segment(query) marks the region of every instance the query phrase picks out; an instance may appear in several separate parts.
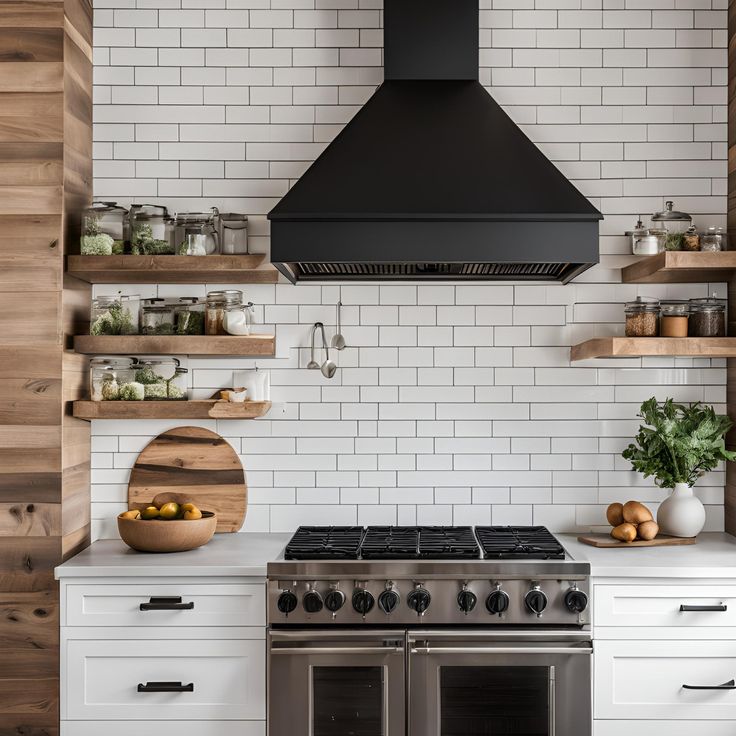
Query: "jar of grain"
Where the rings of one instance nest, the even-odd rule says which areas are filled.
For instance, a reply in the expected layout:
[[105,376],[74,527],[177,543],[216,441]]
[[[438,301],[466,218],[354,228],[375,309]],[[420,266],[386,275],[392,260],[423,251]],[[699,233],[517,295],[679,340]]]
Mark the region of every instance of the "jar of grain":
[[690,313],[688,331],[689,337],[725,337],[726,331],[725,300],[712,297],[690,300]]
[[626,324],[625,322],[625,335],[628,337],[657,337],[659,330],[659,322],[660,304],[659,300],[639,297],[634,301],[625,303]]
[[224,335],[228,334],[223,325],[224,316],[226,311],[242,304],[243,292],[239,290],[222,290],[208,292],[206,300],[205,334],[210,335]]
[[688,326],[689,304],[687,301],[675,300],[661,302],[660,323],[660,337],[688,337]]

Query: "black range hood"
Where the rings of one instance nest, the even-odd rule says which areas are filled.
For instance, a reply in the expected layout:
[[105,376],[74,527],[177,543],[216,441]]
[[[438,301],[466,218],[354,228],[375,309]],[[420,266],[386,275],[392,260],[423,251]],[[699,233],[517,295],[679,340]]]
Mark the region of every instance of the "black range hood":
[[478,81],[478,0],[384,0],[385,82],[269,214],[271,225],[271,261],[290,281],[361,280],[493,280],[568,281],[599,261],[598,224],[602,216],[518,128]]

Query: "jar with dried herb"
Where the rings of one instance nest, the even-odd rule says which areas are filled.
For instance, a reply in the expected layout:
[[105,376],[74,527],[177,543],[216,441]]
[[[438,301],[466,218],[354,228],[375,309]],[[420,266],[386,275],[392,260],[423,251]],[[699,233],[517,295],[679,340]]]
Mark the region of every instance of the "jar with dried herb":
[[626,317],[625,328],[625,335],[628,337],[656,337],[659,332],[659,324],[660,304],[659,300],[639,297],[634,301],[625,303],[625,313]]
[[667,233],[665,245],[665,250],[683,250],[685,242],[685,234],[692,225],[692,218],[689,214],[674,210],[674,204],[672,200],[665,203],[665,210],[655,213],[651,219],[654,228],[663,228]]
[[210,335],[224,335],[228,334],[224,327],[224,316],[226,311],[242,304],[243,298],[243,292],[239,290],[220,290],[208,292],[206,301],[205,334]]
[[176,305],[174,305],[175,319],[175,333],[179,335],[205,335],[205,303],[196,297],[181,297]]
[[140,295],[119,295],[109,296],[102,295],[95,297],[92,301],[90,328],[90,334],[98,336],[105,335],[130,335],[139,333]]
[[690,300],[690,312],[688,332],[689,337],[724,337],[726,333],[726,316],[725,312],[726,306],[725,300],[718,299],[715,295],[711,297]]
[[677,300],[661,301],[660,326],[660,337],[688,337],[689,304],[687,301]]
[[141,312],[141,332],[145,335],[174,335],[174,317],[175,313],[174,306],[162,298],[153,298],[144,300]]

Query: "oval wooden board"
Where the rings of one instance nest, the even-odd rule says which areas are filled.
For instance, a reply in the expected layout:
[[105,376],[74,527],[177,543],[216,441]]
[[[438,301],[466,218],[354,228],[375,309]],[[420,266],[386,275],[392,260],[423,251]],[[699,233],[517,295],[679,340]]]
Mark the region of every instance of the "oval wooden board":
[[140,453],[132,470],[128,490],[129,508],[146,508],[157,494],[167,492],[184,494],[202,510],[215,512],[218,519],[216,532],[237,532],[243,525],[247,508],[247,487],[244,470],[237,454],[225,439],[216,433],[203,428],[187,426],[170,430],[159,435]]

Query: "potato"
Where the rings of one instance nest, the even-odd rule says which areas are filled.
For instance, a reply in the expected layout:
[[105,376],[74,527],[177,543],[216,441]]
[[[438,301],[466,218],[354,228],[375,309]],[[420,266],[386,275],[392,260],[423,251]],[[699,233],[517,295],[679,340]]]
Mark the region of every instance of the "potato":
[[655,538],[659,531],[659,526],[655,521],[651,520],[642,523],[638,526],[637,531],[638,536],[640,539],[649,541]]
[[653,516],[650,510],[644,505],[637,501],[629,501],[623,505],[623,515],[624,521],[636,525],[653,520]]
[[616,527],[624,523],[623,510],[623,504],[619,503],[613,503],[608,506],[606,513],[607,522],[613,527]]
[[625,522],[615,527],[611,532],[611,536],[623,542],[631,542],[636,539],[637,529],[633,524]]

